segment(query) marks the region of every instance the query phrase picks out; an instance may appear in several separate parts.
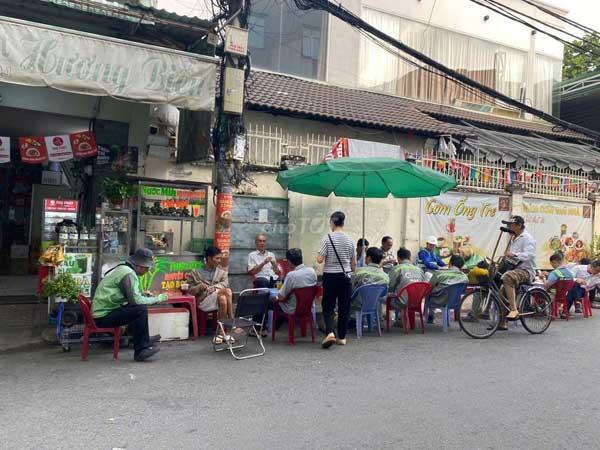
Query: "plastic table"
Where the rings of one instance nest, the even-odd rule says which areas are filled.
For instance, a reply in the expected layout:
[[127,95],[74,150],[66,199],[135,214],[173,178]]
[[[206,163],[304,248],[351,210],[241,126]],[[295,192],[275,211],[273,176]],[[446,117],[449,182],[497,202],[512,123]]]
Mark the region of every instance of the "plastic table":
[[196,300],[195,296],[191,295],[185,295],[178,291],[168,291],[167,294],[169,298],[166,303],[176,305],[182,305],[190,311],[190,316],[192,323],[193,336],[192,339],[194,340],[198,338],[198,326],[197,309]]

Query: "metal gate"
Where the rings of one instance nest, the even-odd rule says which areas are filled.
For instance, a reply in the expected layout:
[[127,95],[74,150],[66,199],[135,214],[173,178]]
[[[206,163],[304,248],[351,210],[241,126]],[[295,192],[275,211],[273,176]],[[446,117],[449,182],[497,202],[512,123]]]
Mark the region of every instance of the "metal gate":
[[247,262],[248,254],[255,250],[255,238],[257,234],[265,234],[267,238],[267,249],[275,254],[277,258],[284,258],[288,245],[288,199],[236,195],[233,199],[233,213],[231,249],[229,268],[229,279],[232,290],[236,292],[252,287],[252,279],[247,273]]

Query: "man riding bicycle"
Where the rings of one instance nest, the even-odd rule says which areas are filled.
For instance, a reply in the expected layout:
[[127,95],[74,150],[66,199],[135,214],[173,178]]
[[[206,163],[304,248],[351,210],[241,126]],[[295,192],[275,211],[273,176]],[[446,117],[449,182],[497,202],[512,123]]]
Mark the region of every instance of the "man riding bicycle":
[[[513,263],[513,268],[505,272],[501,277],[503,293],[509,302],[510,312],[505,319],[517,319],[519,316],[516,303],[516,291],[521,284],[532,282],[535,278],[536,272],[536,241],[525,229],[525,222],[522,216],[515,215],[506,221],[502,221],[510,229],[513,234],[509,247],[504,256],[507,258],[509,263]],[[500,325],[503,330],[507,326],[504,319]]]

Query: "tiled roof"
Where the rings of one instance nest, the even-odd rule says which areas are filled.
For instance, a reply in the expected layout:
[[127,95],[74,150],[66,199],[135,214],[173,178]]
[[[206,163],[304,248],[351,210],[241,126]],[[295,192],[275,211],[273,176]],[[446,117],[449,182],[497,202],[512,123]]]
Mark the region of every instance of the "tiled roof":
[[576,132],[568,130],[561,131],[556,129],[553,125],[546,122],[522,120],[476,112],[454,107],[423,102],[414,102],[417,109],[436,118],[443,119],[457,119],[472,122],[478,125],[492,126],[502,131],[515,132],[523,132],[536,133],[555,138],[591,140],[586,136]]
[[553,125],[543,122],[515,119],[480,113],[450,106],[439,105],[368,91],[341,87],[286,75],[262,71],[253,71],[248,81],[246,102],[250,108],[296,114],[307,117],[337,122],[346,122],[376,128],[389,128],[426,135],[452,134],[456,136],[464,136],[465,130],[443,121],[449,119],[466,121],[503,131],[523,133],[536,133],[553,138],[590,140],[586,136],[568,130],[562,131],[553,129]]
[[458,136],[465,136],[465,131],[447,124],[419,111],[408,100],[383,94],[342,87],[269,72],[253,71],[247,83],[247,104],[252,109],[284,112],[315,119],[320,119],[333,122],[342,122],[376,128],[388,128],[430,136],[437,136],[443,134],[452,134]]

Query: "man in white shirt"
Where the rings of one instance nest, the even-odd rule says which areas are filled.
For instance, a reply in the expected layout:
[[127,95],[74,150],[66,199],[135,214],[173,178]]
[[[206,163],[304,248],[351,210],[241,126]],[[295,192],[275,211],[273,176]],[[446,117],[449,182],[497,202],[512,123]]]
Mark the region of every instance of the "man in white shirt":
[[273,253],[266,250],[267,240],[266,236],[262,234],[258,234],[255,239],[256,250],[252,252],[248,255],[248,274],[254,276],[254,288],[270,288],[274,287],[275,282],[278,278],[280,273],[275,255]]
[[506,319],[515,319],[519,316],[516,303],[516,291],[520,284],[532,282],[535,278],[536,274],[536,241],[525,229],[525,222],[522,216],[515,215],[506,221],[502,221],[514,234],[512,238],[508,249],[505,254],[505,258],[509,258],[517,263],[516,268],[505,272],[502,276],[502,288],[509,303],[510,311]]
[[293,314],[296,308],[296,299],[293,292],[296,289],[314,286],[317,284],[317,276],[315,271],[312,267],[308,267],[303,264],[303,258],[301,249],[297,248],[292,248],[287,251],[286,258],[293,268],[287,275],[281,289],[278,293],[276,299],[277,304],[284,313]]

